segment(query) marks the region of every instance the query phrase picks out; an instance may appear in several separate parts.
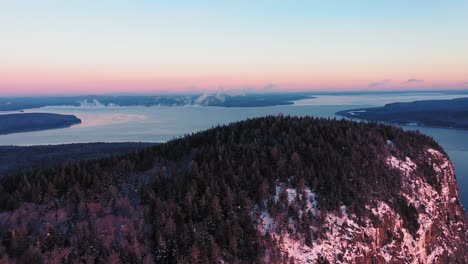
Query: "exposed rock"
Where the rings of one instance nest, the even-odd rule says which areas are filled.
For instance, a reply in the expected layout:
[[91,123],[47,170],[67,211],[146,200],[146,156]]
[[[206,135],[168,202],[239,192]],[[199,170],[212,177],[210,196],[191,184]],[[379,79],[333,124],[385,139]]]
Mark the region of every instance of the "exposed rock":
[[430,164],[437,178],[438,191],[417,171],[418,165],[409,158],[402,160],[390,155],[385,159],[389,167],[400,171],[402,184],[398,201],[408,215],[399,214],[389,206],[388,201],[375,201],[377,206],[365,205],[373,214],[360,220],[355,214],[348,214],[346,206],[342,206],[339,211],[328,212],[318,208],[315,193],[307,187],[303,191],[287,187],[287,183],[278,183],[277,194],[274,200],[278,201],[280,192],[286,192],[289,205],[299,207],[299,216],[302,220],[303,215],[309,214],[318,222],[309,224],[308,228],[315,238],[308,242],[305,234],[295,231],[298,224],[290,217],[286,226],[276,219],[266,210],[255,209],[253,215],[258,221],[257,227],[264,235],[268,233],[275,240],[280,251],[298,263],[319,263],[324,260],[333,263],[464,263],[468,261],[466,221],[466,214],[459,201],[458,190],[453,167],[448,158],[437,150],[427,149],[425,159]]

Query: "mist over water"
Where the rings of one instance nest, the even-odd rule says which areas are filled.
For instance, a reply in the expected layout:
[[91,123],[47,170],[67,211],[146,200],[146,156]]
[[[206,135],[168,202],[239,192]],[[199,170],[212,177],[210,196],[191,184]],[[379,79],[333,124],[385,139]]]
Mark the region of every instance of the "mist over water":
[[[467,95],[420,93],[416,94],[362,95],[343,96],[337,95],[318,96],[317,98],[297,101],[294,105],[266,107],[234,107],[230,108],[220,107],[187,106],[175,107],[163,107],[159,106],[149,107],[138,106],[130,107],[91,107],[87,106],[77,107],[48,107],[28,110],[24,112],[43,112],[75,115],[82,120],[81,124],[68,128],[4,135],[0,135],[0,145],[37,145],[94,142],[164,142],[188,134],[210,128],[214,126],[256,117],[280,114],[302,116],[309,115],[321,117],[342,118],[335,116],[335,112],[355,108],[380,106],[387,103],[419,100],[459,98]],[[410,126],[405,126],[404,129],[418,130],[432,137],[443,146],[454,164],[460,189],[461,199],[464,205],[468,205],[468,134],[468,130],[464,130]]]

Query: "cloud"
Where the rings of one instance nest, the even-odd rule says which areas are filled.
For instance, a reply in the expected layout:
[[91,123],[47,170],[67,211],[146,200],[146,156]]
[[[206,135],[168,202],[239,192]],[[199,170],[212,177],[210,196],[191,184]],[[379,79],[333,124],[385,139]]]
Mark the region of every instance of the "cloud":
[[237,87],[226,88],[222,86],[218,86],[215,91],[206,91],[196,99],[195,99],[194,103],[200,105],[204,105],[214,101],[223,102],[229,97],[238,96],[245,96],[250,93],[265,93],[269,92],[273,90],[277,87],[275,83],[269,83],[264,86],[258,87],[249,86]]
[[468,82],[464,82],[465,85],[468,85]]
[[412,78],[409,79],[403,82],[405,84],[417,83],[424,82],[424,80]]
[[205,102],[206,100],[210,95],[209,93],[205,93],[203,94],[195,100],[195,104],[201,104]]
[[99,108],[107,107],[98,101],[99,100],[93,99],[85,99],[81,101],[78,102],[80,103],[80,107],[101,107]]
[[226,89],[222,87],[217,88],[217,93],[222,93],[229,96],[244,96],[250,93],[260,93],[269,92],[277,88],[277,84],[272,83],[265,84],[267,85],[256,87],[252,86],[248,86],[234,87]]
[[385,79],[387,80],[383,80],[369,83],[368,86],[368,87],[373,88],[385,86],[387,84],[391,82],[391,80]]
[[207,104],[211,101],[213,101],[224,102],[228,96],[245,96],[246,94],[245,90],[243,89],[234,89],[236,88],[227,89],[221,86],[220,86],[214,91],[208,91],[204,92],[201,96],[197,98],[194,102],[196,104],[202,105]]
[[260,89],[261,90],[267,91],[272,90],[275,88],[276,88],[276,84],[272,83],[270,83]]

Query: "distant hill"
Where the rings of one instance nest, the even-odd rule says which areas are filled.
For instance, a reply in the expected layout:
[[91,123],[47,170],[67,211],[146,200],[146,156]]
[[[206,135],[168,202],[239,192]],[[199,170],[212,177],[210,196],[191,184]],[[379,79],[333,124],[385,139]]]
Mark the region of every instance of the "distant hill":
[[190,94],[158,95],[126,95],[110,96],[102,95],[50,97],[0,97],[0,111],[13,111],[51,106],[64,106],[105,107],[128,106],[176,106],[195,105],[208,106],[231,107],[260,107],[280,105],[288,105],[293,104],[293,101],[298,100],[312,98],[309,93],[291,92],[284,92],[282,93],[253,93],[238,95],[233,95],[225,93]]
[[401,128],[370,122],[274,116],[257,118],[218,127],[120,156],[109,157],[96,160],[68,162],[62,165],[9,175],[0,179],[0,260],[6,263],[284,263],[468,263],[468,225],[466,215],[458,196],[458,187],[451,163],[444,151],[433,139],[415,131],[404,132]]
[[352,118],[398,124],[401,125],[417,125],[441,127],[457,128],[468,129],[468,98],[458,98],[449,100],[428,100],[403,103],[394,103],[388,104],[382,107],[370,108],[364,108],[341,111],[335,114]]
[[69,127],[73,125],[82,123],[80,119],[73,115],[66,115],[46,113],[23,113],[19,114],[8,114],[0,115],[0,134],[6,134],[22,132],[43,130]]

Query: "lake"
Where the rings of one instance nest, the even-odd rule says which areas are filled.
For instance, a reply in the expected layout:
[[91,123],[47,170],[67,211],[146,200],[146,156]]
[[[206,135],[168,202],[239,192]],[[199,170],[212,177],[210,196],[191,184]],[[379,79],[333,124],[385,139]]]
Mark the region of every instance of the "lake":
[[[127,142],[131,141],[152,142],[164,142],[168,140],[215,126],[254,117],[283,114],[300,116],[309,115],[324,117],[338,117],[334,113],[338,111],[353,108],[380,106],[392,102],[405,102],[418,100],[462,98],[468,95],[424,93],[406,93],[404,94],[333,95],[320,95],[316,98],[297,101],[294,105],[267,107],[235,108],[191,106],[175,107],[163,107],[159,106],[149,107],[136,106],[132,107],[48,107],[28,110],[24,112],[43,112],[65,114],[73,114],[82,119],[82,124],[76,125],[69,128],[4,135],[0,135],[0,145],[34,145],[97,142]],[[407,126],[403,129],[418,130],[434,138],[446,151],[454,164],[460,189],[461,199],[464,205],[468,205],[468,161],[468,130],[462,130],[413,126]]]

